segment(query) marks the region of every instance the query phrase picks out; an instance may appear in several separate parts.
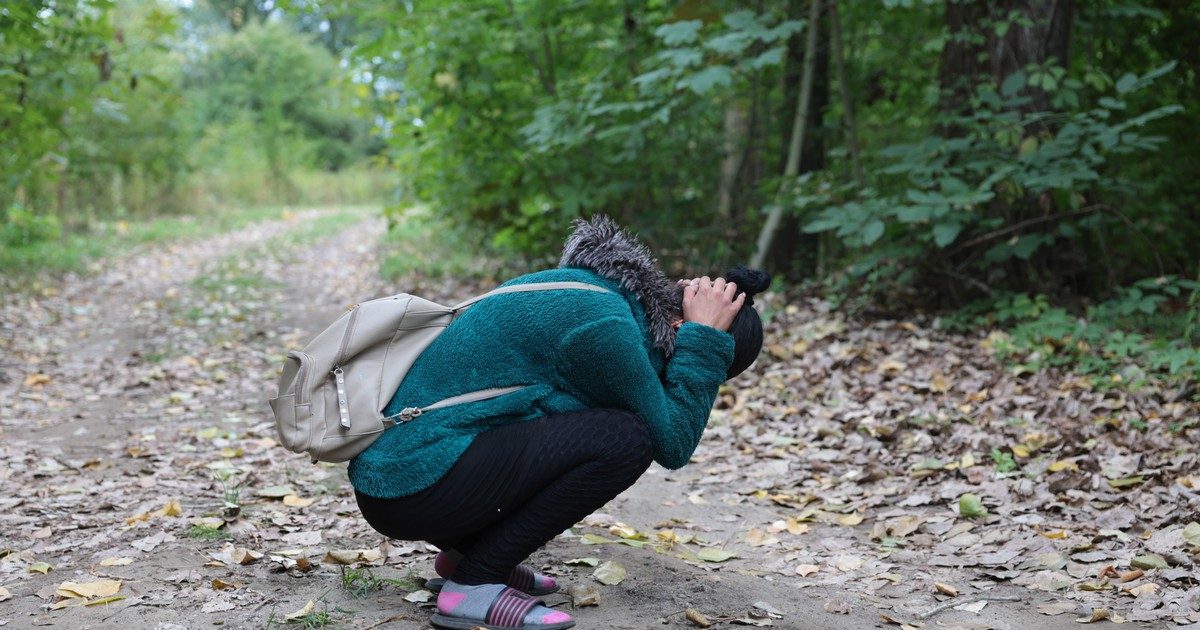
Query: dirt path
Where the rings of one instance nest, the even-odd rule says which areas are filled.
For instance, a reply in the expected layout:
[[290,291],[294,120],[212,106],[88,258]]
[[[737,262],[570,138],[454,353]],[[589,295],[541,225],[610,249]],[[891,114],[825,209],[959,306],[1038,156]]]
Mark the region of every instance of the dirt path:
[[[39,296],[5,296],[0,303],[0,583],[12,596],[0,604],[0,627],[256,628],[272,625],[313,600],[308,626],[426,628],[419,578],[430,575],[432,552],[423,545],[384,541],[360,520],[342,466],[315,466],[276,447],[264,401],[272,390],[283,350],[301,344],[351,302],[401,289],[384,285],[375,274],[379,221],[359,214],[327,211],[306,213],[205,240],[158,247],[115,261],[96,277],[70,279]],[[682,613],[691,607],[717,620],[783,628],[863,628],[889,625],[880,615],[911,624],[939,606],[990,597],[981,611],[945,609],[923,623],[935,627],[1055,628],[1102,606],[1126,618],[1200,623],[1200,592],[1189,546],[1175,545],[1191,509],[1189,492],[1096,495],[1105,505],[1053,501],[1040,478],[993,475],[961,453],[987,451],[987,424],[922,427],[884,421],[930,403],[929,373],[897,376],[895,365],[865,371],[857,361],[881,353],[898,363],[907,359],[891,346],[916,337],[942,362],[954,342],[900,327],[862,331],[872,342],[853,341],[818,304],[795,308],[768,300],[776,343],[756,371],[724,394],[693,465],[674,473],[655,467],[632,489],[533,558],[570,584],[597,588],[601,604],[573,611],[583,628],[692,627]],[[1119,586],[1154,585],[1130,595],[1095,572],[1106,563],[1125,573],[1134,554],[1155,550],[1172,564]],[[998,365],[962,359],[962,398],[1011,386]],[[55,593],[61,583],[119,580],[118,600],[92,605]],[[1123,462],[1122,467],[1172,478],[1195,471],[1194,460],[1177,448],[1174,460]],[[993,514],[979,521],[962,520],[950,507],[967,490],[984,494]],[[592,567],[572,559],[621,562],[629,575],[616,586],[602,586],[591,579]],[[445,301],[471,294],[480,287],[445,284],[421,293]],[[1154,407],[1165,418],[1192,411],[1129,396],[1121,408]],[[361,579],[346,590],[341,557],[385,583]],[[1136,509],[1153,529],[1145,538],[1124,513]],[[950,454],[935,463],[911,471],[914,462]],[[555,595],[549,603],[571,608],[567,595]],[[1109,400],[1080,394],[1076,404]],[[951,409],[965,404],[943,390]],[[1089,449],[1107,455],[1106,442]],[[976,415],[990,403],[976,400]]]

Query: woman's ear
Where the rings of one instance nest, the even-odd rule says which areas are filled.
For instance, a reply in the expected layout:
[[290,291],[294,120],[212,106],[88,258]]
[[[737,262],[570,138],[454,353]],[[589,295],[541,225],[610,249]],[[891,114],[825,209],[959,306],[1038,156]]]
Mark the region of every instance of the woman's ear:
[[682,318],[677,317],[672,319],[671,324],[674,330],[678,331],[684,321]]

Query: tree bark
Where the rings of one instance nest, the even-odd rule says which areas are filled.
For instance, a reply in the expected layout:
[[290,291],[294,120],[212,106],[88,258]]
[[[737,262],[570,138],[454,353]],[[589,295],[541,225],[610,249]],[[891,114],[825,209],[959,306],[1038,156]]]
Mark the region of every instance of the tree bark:
[[757,268],[762,267],[779,229],[783,213],[784,194],[793,182],[799,171],[808,119],[809,109],[817,58],[817,44],[820,22],[821,0],[811,0],[806,37],[804,70],[801,80],[800,92],[794,116],[783,177],[764,225],[757,240],[756,249],[750,261],[750,265]]
[[717,198],[716,217],[727,223],[731,219],[735,187],[745,153],[744,149],[749,133],[749,118],[745,101],[741,99],[735,99],[726,106],[723,127],[723,156],[720,166]]
[[838,17],[836,0],[830,0],[828,11],[831,35],[832,53],[836,66],[837,78],[841,97],[847,144],[851,159],[855,179],[860,188],[866,187],[866,178],[862,166],[856,126],[853,110],[853,106],[847,79],[842,41],[842,33]]
[[[1071,24],[1074,11],[1073,0],[1054,0],[1035,2],[1024,0],[946,0],[945,17],[950,36],[942,51],[939,70],[939,81],[942,88],[941,107],[944,112],[964,113],[972,91],[979,82],[989,80],[998,87],[1011,74],[1031,64],[1042,65],[1052,61],[1065,68],[1069,66]],[[1041,89],[1027,86],[1021,93],[1032,98],[1022,111],[1050,111],[1052,107],[1048,95]],[[1021,19],[1010,21],[1008,15],[1018,14]]]

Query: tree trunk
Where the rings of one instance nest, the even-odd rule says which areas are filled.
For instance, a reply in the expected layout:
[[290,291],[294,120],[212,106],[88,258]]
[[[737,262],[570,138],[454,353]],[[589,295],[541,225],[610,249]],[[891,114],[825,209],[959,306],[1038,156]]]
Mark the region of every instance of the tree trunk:
[[[1069,66],[1071,22],[1074,10],[1073,0],[1055,0],[1036,2],[1025,0],[946,0],[945,17],[950,36],[942,51],[939,70],[939,81],[942,88],[941,107],[944,112],[963,113],[974,88],[980,81],[989,80],[998,87],[1008,76],[1030,64],[1042,65],[1051,61],[1065,68]],[[1022,109],[1026,111],[1048,111],[1052,109],[1048,95],[1039,88],[1026,87],[1022,94],[1029,96],[1032,101]],[[1009,20],[1009,15],[1019,15],[1018,20]]]
[[781,184],[774,197],[774,203],[758,239],[751,266],[760,267],[769,260],[771,269],[787,274],[793,272],[793,262],[804,245],[809,250],[815,250],[816,238],[802,233],[800,219],[794,214],[783,210],[784,193],[790,189],[796,176],[802,173],[823,169],[825,165],[825,138],[821,128],[822,114],[828,105],[829,93],[828,69],[829,61],[828,28],[821,16],[821,0],[811,0],[802,56],[798,54],[798,37],[789,43],[788,66],[794,66],[796,61],[802,61],[803,69],[799,76],[795,99],[787,98],[795,73],[785,73],[785,102],[796,102],[794,115],[789,118],[790,130]]
[[848,151],[851,157],[855,179],[860,188],[864,188],[866,184],[866,178],[862,167],[856,125],[853,112],[853,106],[847,79],[842,41],[842,33],[838,16],[836,0],[830,0],[829,7],[829,19],[831,35],[832,52],[835,63],[842,105]]
[[727,225],[732,216],[734,190],[745,153],[744,149],[749,132],[749,119],[746,102],[741,99],[735,99],[726,106],[723,127],[723,156],[720,167],[717,197],[716,216]]

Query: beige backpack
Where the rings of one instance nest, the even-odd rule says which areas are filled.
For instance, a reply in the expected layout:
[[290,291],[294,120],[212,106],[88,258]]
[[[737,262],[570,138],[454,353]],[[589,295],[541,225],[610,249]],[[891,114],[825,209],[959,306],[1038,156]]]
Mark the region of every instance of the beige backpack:
[[423,407],[407,407],[394,416],[384,416],[382,410],[388,405],[404,377],[424,349],[466,308],[487,297],[508,293],[568,289],[608,292],[605,288],[581,282],[548,282],[502,287],[449,308],[406,293],[364,302],[350,309],[301,350],[288,351],[278,386],[278,397],[269,400],[283,446],[294,452],[307,452],[315,461],[338,462],[349,460],[370,445],[386,428],[415,419],[426,411],[457,404],[488,399],[523,389],[523,385],[479,390],[442,400]]

